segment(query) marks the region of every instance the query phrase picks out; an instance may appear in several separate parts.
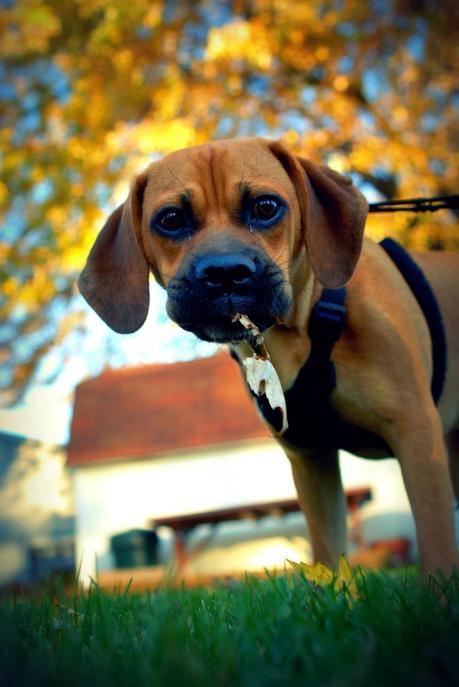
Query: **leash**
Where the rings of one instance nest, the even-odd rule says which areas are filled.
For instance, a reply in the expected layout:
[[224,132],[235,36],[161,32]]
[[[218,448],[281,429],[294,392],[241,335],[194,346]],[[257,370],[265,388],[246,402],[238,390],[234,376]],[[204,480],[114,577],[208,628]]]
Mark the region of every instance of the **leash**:
[[393,200],[371,203],[369,205],[369,212],[373,213],[380,212],[434,212],[443,209],[459,209],[459,195],[451,195],[449,196],[441,196],[429,198],[418,198],[402,200]]

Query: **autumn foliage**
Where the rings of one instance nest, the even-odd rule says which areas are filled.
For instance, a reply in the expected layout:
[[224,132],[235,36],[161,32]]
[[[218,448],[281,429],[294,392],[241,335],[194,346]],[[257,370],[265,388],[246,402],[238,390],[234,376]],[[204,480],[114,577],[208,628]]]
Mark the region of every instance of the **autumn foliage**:
[[[133,0],[19,0],[0,4],[1,168],[0,197],[2,228],[0,238],[1,312],[0,356],[6,367],[2,387],[20,389],[30,378],[40,359],[82,321],[75,293],[75,278],[106,212],[124,197],[129,176],[159,154],[219,137],[258,135],[283,138],[295,150],[353,176],[365,193],[373,198],[395,198],[457,193],[459,169],[457,95],[454,70],[458,43],[457,3],[453,0],[372,0],[363,3],[352,0]],[[371,220],[368,231],[377,238],[390,233],[411,247],[456,248],[459,236],[452,212],[444,211],[435,215],[385,215]]]

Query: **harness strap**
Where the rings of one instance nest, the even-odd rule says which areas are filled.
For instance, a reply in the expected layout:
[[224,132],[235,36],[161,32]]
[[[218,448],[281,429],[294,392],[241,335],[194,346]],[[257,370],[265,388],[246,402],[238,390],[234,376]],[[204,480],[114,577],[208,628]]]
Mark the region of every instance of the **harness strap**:
[[[289,425],[284,437],[294,444],[308,446],[322,445],[325,436],[328,440],[331,427],[330,412],[330,395],[336,385],[336,375],[334,365],[330,358],[334,345],[341,335],[344,328],[346,310],[344,304],[346,293],[346,288],[332,289],[323,288],[319,301],[315,305],[311,313],[308,328],[311,344],[310,355],[301,369],[293,386],[285,392],[285,396]],[[255,399],[263,416],[275,430],[279,431],[282,425],[282,417],[279,409],[272,409],[263,393]]]
[[330,359],[333,348],[336,342],[340,337],[344,329],[346,310],[344,304],[347,290],[343,287],[336,289],[323,288],[320,300],[316,303],[311,313],[308,327],[308,331],[311,342],[311,349],[309,357],[303,369],[308,366],[307,373],[320,387],[324,387],[324,381],[328,396],[336,385],[336,375],[334,366]]
[[441,311],[431,286],[420,268],[406,251],[397,242],[390,238],[386,238],[379,243],[395,264],[411,289],[425,317],[429,329],[432,349],[433,372],[431,383],[431,392],[435,403],[437,404],[442,393],[447,370],[447,340]]

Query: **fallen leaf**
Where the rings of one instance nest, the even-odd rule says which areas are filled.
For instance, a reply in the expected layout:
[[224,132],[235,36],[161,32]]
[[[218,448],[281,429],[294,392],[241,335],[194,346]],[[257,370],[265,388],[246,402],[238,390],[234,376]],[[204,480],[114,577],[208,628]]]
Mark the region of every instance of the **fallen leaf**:
[[339,562],[338,570],[338,574],[336,580],[335,585],[339,585],[335,588],[342,589],[349,592],[355,599],[358,595],[358,593],[353,572],[348,562],[344,556],[341,556]]
[[322,585],[332,584],[336,576],[334,572],[322,563],[318,562],[314,564],[300,563],[288,560],[288,563],[298,572],[302,573],[307,580]]
[[345,594],[350,596],[354,599],[358,597],[358,592],[353,573],[345,557],[341,556],[339,561],[338,570],[336,573],[319,561],[315,564],[299,563],[287,559],[287,561],[294,569],[302,574],[308,580],[322,586],[332,584],[335,591],[343,590]]

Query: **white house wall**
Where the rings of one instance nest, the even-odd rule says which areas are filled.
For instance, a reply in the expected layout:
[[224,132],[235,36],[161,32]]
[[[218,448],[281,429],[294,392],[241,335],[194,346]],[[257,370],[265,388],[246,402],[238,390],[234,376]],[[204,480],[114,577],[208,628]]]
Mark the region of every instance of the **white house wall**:
[[[294,497],[295,493],[288,460],[274,440],[258,441],[242,446],[196,452],[177,456],[81,467],[73,469],[76,505],[77,557],[81,580],[85,582],[96,575],[97,565],[100,570],[113,568],[113,563],[110,551],[110,536],[134,528],[148,528],[153,518]],[[373,500],[363,507],[365,536],[370,540],[383,537],[406,536],[413,538],[414,528],[398,465],[395,460],[369,461],[341,454],[344,487],[370,486],[373,493]],[[283,548],[279,544],[279,532],[272,531],[274,538],[270,543],[264,531],[264,541],[272,559],[275,550],[281,566],[286,556],[302,559],[309,549],[298,548],[298,522],[306,535],[306,528],[299,516],[293,516],[292,537]],[[243,553],[237,555],[237,548],[219,547],[216,540],[211,559],[206,553],[207,565],[214,568],[225,565],[232,569],[250,567],[246,544],[242,548]],[[263,557],[257,554],[255,558],[258,566]],[[294,556],[293,545],[295,541],[298,555]],[[292,522],[292,516],[287,516],[286,523]],[[226,536],[223,527],[222,542]]]

